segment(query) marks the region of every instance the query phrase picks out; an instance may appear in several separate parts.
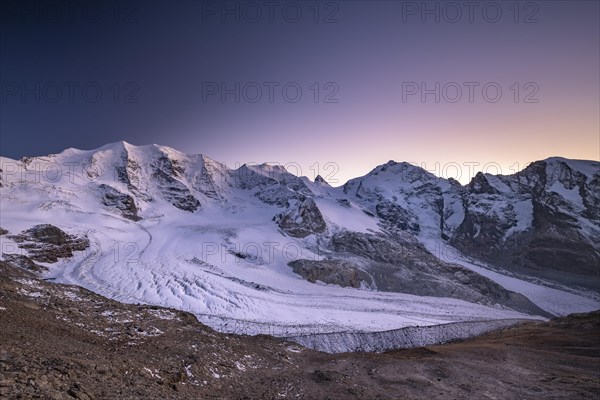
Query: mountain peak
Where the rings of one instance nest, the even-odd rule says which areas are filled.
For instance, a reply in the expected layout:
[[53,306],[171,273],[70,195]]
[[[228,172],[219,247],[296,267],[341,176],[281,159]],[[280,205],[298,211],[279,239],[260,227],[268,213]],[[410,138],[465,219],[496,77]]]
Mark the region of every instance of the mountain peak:
[[137,146],[131,144],[127,142],[122,140],[123,141],[119,141],[106,144],[96,149],[92,150],[92,151],[96,152],[97,151],[113,149],[116,150],[122,150],[122,149],[126,150],[137,147]]
[[315,183],[319,183],[328,185],[328,183],[321,175],[317,175],[314,181]]
[[483,194],[495,194],[499,191],[491,185],[484,173],[480,171],[472,178],[468,185],[469,189],[472,193]]
[[559,164],[566,165],[573,170],[578,171],[591,178],[596,175],[600,175],[600,162],[591,160],[587,160],[569,159],[561,157],[551,157],[544,160],[547,165],[555,165]]
[[400,175],[404,178],[412,177],[408,180],[424,179],[422,178],[431,179],[438,179],[436,176],[418,165],[406,162],[398,162],[391,160],[386,163],[376,167],[368,173],[365,177],[378,175],[381,173],[396,175]]
[[240,169],[248,169],[254,172],[265,175],[266,174],[281,174],[288,173],[288,172],[283,165],[265,163],[259,164],[246,164],[241,165]]

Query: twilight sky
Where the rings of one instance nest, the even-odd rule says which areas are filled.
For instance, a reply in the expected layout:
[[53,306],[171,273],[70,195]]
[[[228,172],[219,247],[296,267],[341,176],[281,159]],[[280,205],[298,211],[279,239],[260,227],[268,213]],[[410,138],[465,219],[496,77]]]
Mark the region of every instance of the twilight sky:
[[285,164],[291,172],[314,178],[317,171],[336,186],[390,160],[415,162],[436,174],[466,182],[477,171],[512,173],[530,162],[552,156],[600,160],[600,34],[599,1],[498,1],[460,2],[360,1],[236,1],[4,2],[0,5],[0,155],[15,158],[58,152],[67,147],[89,149],[122,139],[137,145],[155,143],[170,146],[189,153],[203,153],[232,167],[247,162]]

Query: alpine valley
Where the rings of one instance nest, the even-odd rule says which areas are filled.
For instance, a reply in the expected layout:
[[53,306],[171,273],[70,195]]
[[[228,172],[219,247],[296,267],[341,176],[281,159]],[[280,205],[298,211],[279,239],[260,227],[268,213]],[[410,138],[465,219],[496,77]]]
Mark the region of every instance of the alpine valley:
[[314,181],[293,175],[278,165],[245,165],[235,170],[200,154],[187,154],[158,145],[136,146],[119,141],[91,151],[68,149],[58,154],[14,160],[1,157],[0,228],[3,261],[27,270],[48,281],[79,286],[122,303],[168,307],[191,313],[201,322],[221,332],[282,337],[325,352],[378,351],[440,343],[530,320],[539,320],[600,309],[600,162],[552,158],[534,162],[514,175],[477,174],[468,185],[441,178],[413,165],[390,161],[339,187],[332,187],[320,176]]

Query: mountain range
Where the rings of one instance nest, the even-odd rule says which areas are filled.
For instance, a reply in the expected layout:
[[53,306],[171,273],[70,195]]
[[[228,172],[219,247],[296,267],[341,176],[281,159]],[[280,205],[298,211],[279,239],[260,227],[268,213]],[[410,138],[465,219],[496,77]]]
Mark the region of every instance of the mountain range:
[[478,174],[466,185],[434,175],[412,164],[390,161],[339,187],[332,187],[320,176],[314,181],[293,175],[278,165],[244,165],[234,170],[201,154],[186,154],[168,147],[154,145],[138,146],[119,141],[91,151],[72,149],[42,157],[0,158],[0,237],[3,260],[32,271],[50,281],[75,284],[120,301],[166,306],[193,313],[199,320],[220,331],[290,337],[390,331],[412,327],[456,323],[545,318],[600,309],[600,162],[554,158],[534,162],[515,175]]

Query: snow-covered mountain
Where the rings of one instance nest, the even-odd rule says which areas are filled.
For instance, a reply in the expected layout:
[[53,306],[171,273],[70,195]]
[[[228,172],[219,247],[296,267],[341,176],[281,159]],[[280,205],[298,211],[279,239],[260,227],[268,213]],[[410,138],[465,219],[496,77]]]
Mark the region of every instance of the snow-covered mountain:
[[411,164],[390,162],[376,168],[364,177],[353,179],[344,185],[344,193],[379,218],[387,231],[407,231],[422,239],[442,240],[468,257],[514,273],[538,277],[570,286],[580,286],[599,292],[600,286],[600,163],[592,161],[570,160],[559,158],[550,158],[531,164],[521,172],[507,176],[478,173],[467,186],[461,186],[457,181],[441,179]]
[[600,287],[600,180],[599,163],[553,158],[535,162],[517,174],[509,176],[495,176],[478,174],[469,185],[464,219],[452,236],[451,243],[464,252],[471,252],[477,257],[498,267],[518,273],[535,276],[571,286],[580,286],[599,291]]
[[509,176],[477,175],[468,186],[442,179],[410,164],[389,162],[335,189],[321,179],[311,180],[288,173],[282,166],[246,165],[234,170],[203,155],[191,155],[158,145],[134,146],[121,141],[90,151],[68,149],[59,154],[15,160],[1,158],[0,218],[2,258],[23,267],[40,271],[47,279],[79,285],[121,301],[162,305],[193,312],[200,320],[220,330],[288,336],[337,332],[372,332],[451,322],[538,318],[599,308],[600,179],[599,162],[553,158],[533,163],[522,172]]

